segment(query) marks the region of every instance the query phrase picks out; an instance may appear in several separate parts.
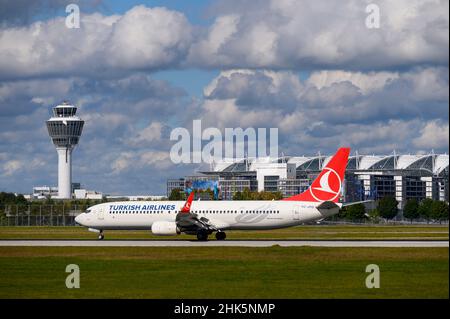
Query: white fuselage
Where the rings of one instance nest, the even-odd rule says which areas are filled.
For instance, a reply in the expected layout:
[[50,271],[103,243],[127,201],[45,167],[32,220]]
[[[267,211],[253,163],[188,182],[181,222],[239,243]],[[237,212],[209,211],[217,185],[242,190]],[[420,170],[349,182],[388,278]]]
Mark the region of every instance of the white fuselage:
[[[319,220],[338,213],[340,206],[325,211],[315,208],[321,203],[297,201],[193,201],[191,207],[191,213],[197,214],[198,218],[205,217],[217,228],[223,230],[228,230],[272,229],[293,226],[312,221]],[[90,207],[87,212],[77,216],[76,221],[80,224],[87,227],[100,230],[125,229],[151,229],[153,223],[159,221],[175,222],[176,216],[183,206],[184,201],[129,201],[125,202],[113,202],[100,204]]]

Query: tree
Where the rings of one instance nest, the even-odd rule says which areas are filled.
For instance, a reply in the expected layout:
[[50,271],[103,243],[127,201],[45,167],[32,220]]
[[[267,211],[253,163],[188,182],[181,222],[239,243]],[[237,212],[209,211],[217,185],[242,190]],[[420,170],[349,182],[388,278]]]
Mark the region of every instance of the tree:
[[283,198],[283,196],[281,192],[274,192],[260,191],[262,192],[251,191],[247,188],[243,188],[245,189],[241,192],[236,192],[233,196],[233,200],[279,200]]
[[22,194],[18,194],[16,197],[16,204],[23,205],[29,204],[28,203],[28,202]]
[[387,219],[391,219],[395,217],[397,215],[398,211],[398,202],[394,197],[388,196],[380,199],[378,203],[377,210],[378,210],[381,217]]
[[177,188],[174,189],[173,188],[169,196],[169,200],[183,200],[183,191],[181,189]]
[[14,204],[16,200],[16,196],[12,193],[0,192],[0,203],[5,204]]
[[13,193],[0,192],[0,204],[6,204],[11,205],[13,204],[24,205],[28,204],[28,202],[22,194],[18,194],[17,196]]
[[252,198],[251,199],[251,194],[250,189],[246,187],[246,189],[245,187],[242,193],[242,200],[251,200]]
[[410,220],[412,224],[412,220],[415,219],[419,218],[419,204],[417,200],[418,199],[408,199],[406,203],[403,210],[403,216],[408,219],[410,219]]
[[357,220],[361,220],[366,218],[366,209],[364,204],[360,203],[360,204],[351,205],[344,208],[343,213],[343,217],[348,220],[356,221]]
[[423,200],[422,200],[419,205],[418,212],[420,217],[427,220],[427,222],[430,220],[431,216],[432,205],[434,201],[432,199],[428,198],[427,198]]
[[242,193],[240,191],[236,192],[233,196],[233,200],[242,200],[243,198]]
[[449,218],[449,204],[443,201],[434,201],[431,206],[431,216],[434,220],[438,220],[440,224],[443,220],[448,220]]

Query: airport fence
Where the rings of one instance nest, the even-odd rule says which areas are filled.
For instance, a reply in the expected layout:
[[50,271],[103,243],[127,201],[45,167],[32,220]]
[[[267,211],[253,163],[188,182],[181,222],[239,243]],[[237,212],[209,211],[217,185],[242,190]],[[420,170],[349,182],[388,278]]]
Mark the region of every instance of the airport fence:
[[86,205],[67,205],[64,204],[60,205],[0,205],[0,226],[76,226],[75,217],[86,210]]
[[[73,204],[62,203],[60,204],[47,205],[43,204],[15,205],[0,205],[0,226],[76,226],[75,217],[86,210],[91,205]],[[429,224],[448,224],[448,220],[442,221],[438,221],[419,219],[413,221],[401,218],[396,218],[391,220],[387,220],[380,218],[375,220],[371,219],[351,220],[339,219],[335,217],[317,223],[322,224],[347,224],[362,225],[389,224],[393,225],[398,224],[414,224],[418,225]]]

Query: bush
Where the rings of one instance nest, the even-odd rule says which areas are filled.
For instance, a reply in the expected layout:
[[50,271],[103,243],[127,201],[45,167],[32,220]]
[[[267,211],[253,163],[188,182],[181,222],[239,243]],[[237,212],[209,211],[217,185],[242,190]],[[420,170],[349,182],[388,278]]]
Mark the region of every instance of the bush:
[[378,210],[376,209],[374,209],[368,212],[368,217],[371,221],[371,222],[375,223],[379,223],[380,221],[380,215]]

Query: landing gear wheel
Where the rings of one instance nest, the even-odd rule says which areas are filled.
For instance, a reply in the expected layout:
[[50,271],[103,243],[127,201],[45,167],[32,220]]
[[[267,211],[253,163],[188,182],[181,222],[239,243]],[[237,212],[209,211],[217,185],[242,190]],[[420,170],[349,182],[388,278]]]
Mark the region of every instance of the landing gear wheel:
[[104,238],[104,236],[102,232],[100,232],[98,236],[99,241],[100,240],[103,240]]
[[200,241],[207,241],[208,239],[208,233],[203,231],[199,231],[198,233],[197,231],[197,239]]
[[218,231],[215,235],[216,239],[219,240],[225,240],[226,238],[226,233],[222,231]]

